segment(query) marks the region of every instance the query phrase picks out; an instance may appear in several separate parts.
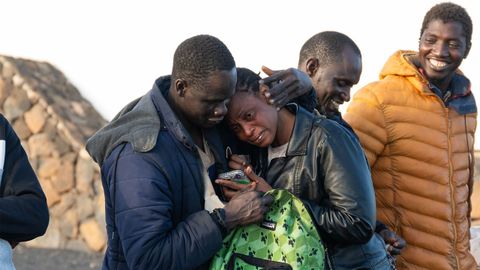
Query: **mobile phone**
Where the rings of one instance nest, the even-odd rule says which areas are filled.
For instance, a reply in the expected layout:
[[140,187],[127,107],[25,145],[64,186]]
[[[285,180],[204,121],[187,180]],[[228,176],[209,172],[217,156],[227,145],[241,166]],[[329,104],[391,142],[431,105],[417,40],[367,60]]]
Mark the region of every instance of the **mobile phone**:
[[250,181],[247,176],[246,176],[242,170],[233,170],[231,171],[219,174],[218,177],[218,178],[223,179],[230,180],[240,184],[249,184],[250,182]]

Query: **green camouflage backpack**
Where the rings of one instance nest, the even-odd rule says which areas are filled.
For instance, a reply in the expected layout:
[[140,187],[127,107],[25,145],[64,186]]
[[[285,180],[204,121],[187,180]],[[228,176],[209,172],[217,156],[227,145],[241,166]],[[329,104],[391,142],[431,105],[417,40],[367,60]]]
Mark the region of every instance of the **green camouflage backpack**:
[[325,253],[321,239],[307,210],[301,201],[286,190],[273,190],[267,193],[273,196],[275,200],[261,225],[254,224],[238,228],[233,231],[224,239],[222,248],[213,258],[210,269],[225,269],[229,270],[240,269],[244,270],[257,269],[311,269],[320,270],[324,269]]

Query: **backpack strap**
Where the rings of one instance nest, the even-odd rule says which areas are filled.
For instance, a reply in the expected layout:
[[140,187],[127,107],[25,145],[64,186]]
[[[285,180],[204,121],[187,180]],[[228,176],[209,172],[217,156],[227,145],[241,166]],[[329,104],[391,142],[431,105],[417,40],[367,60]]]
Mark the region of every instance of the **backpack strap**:
[[249,264],[264,270],[292,270],[292,266],[286,263],[271,261],[265,260],[258,258],[253,257],[238,253],[233,253],[228,263],[227,270],[234,270],[235,268],[235,262],[237,258],[238,258]]

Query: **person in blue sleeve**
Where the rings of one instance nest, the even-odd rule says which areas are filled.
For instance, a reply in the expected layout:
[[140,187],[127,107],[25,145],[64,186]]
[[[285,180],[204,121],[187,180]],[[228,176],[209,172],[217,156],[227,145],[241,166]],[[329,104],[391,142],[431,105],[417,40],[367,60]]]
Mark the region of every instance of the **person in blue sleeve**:
[[12,250],[18,243],[31,240],[44,234],[47,228],[49,220],[49,214],[45,196],[37,178],[30,164],[26,153],[23,148],[17,135],[5,117],[0,114],[0,269],[6,270],[15,269],[12,260]]

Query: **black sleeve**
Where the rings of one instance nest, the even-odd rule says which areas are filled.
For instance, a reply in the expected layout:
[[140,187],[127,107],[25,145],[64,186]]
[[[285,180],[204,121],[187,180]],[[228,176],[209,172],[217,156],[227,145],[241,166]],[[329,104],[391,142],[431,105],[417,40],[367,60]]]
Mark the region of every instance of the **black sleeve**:
[[362,150],[358,144],[348,136],[346,132],[338,126],[330,128],[330,133],[317,147],[318,154],[317,161],[320,177],[324,179],[324,190],[328,197],[328,203],[321,205],[317,202],[304,200],[305,204],[310,211],[317,224],[321,236],[334,243],[353,244],[359,244],[368,242],[374,233],[375,219],[375,198],[369,170]]
[[38,180],[29,162],[26,154],[20,143],[19,139],[6,119],[0,115],[0,125],[5,128],[6,147],[5,156],[5,161],[2,182],[0,186],[0,238],[13,242],[28,241],[44,234],[47,228],[49,220],[49,214],[45,196],[42,190]]

